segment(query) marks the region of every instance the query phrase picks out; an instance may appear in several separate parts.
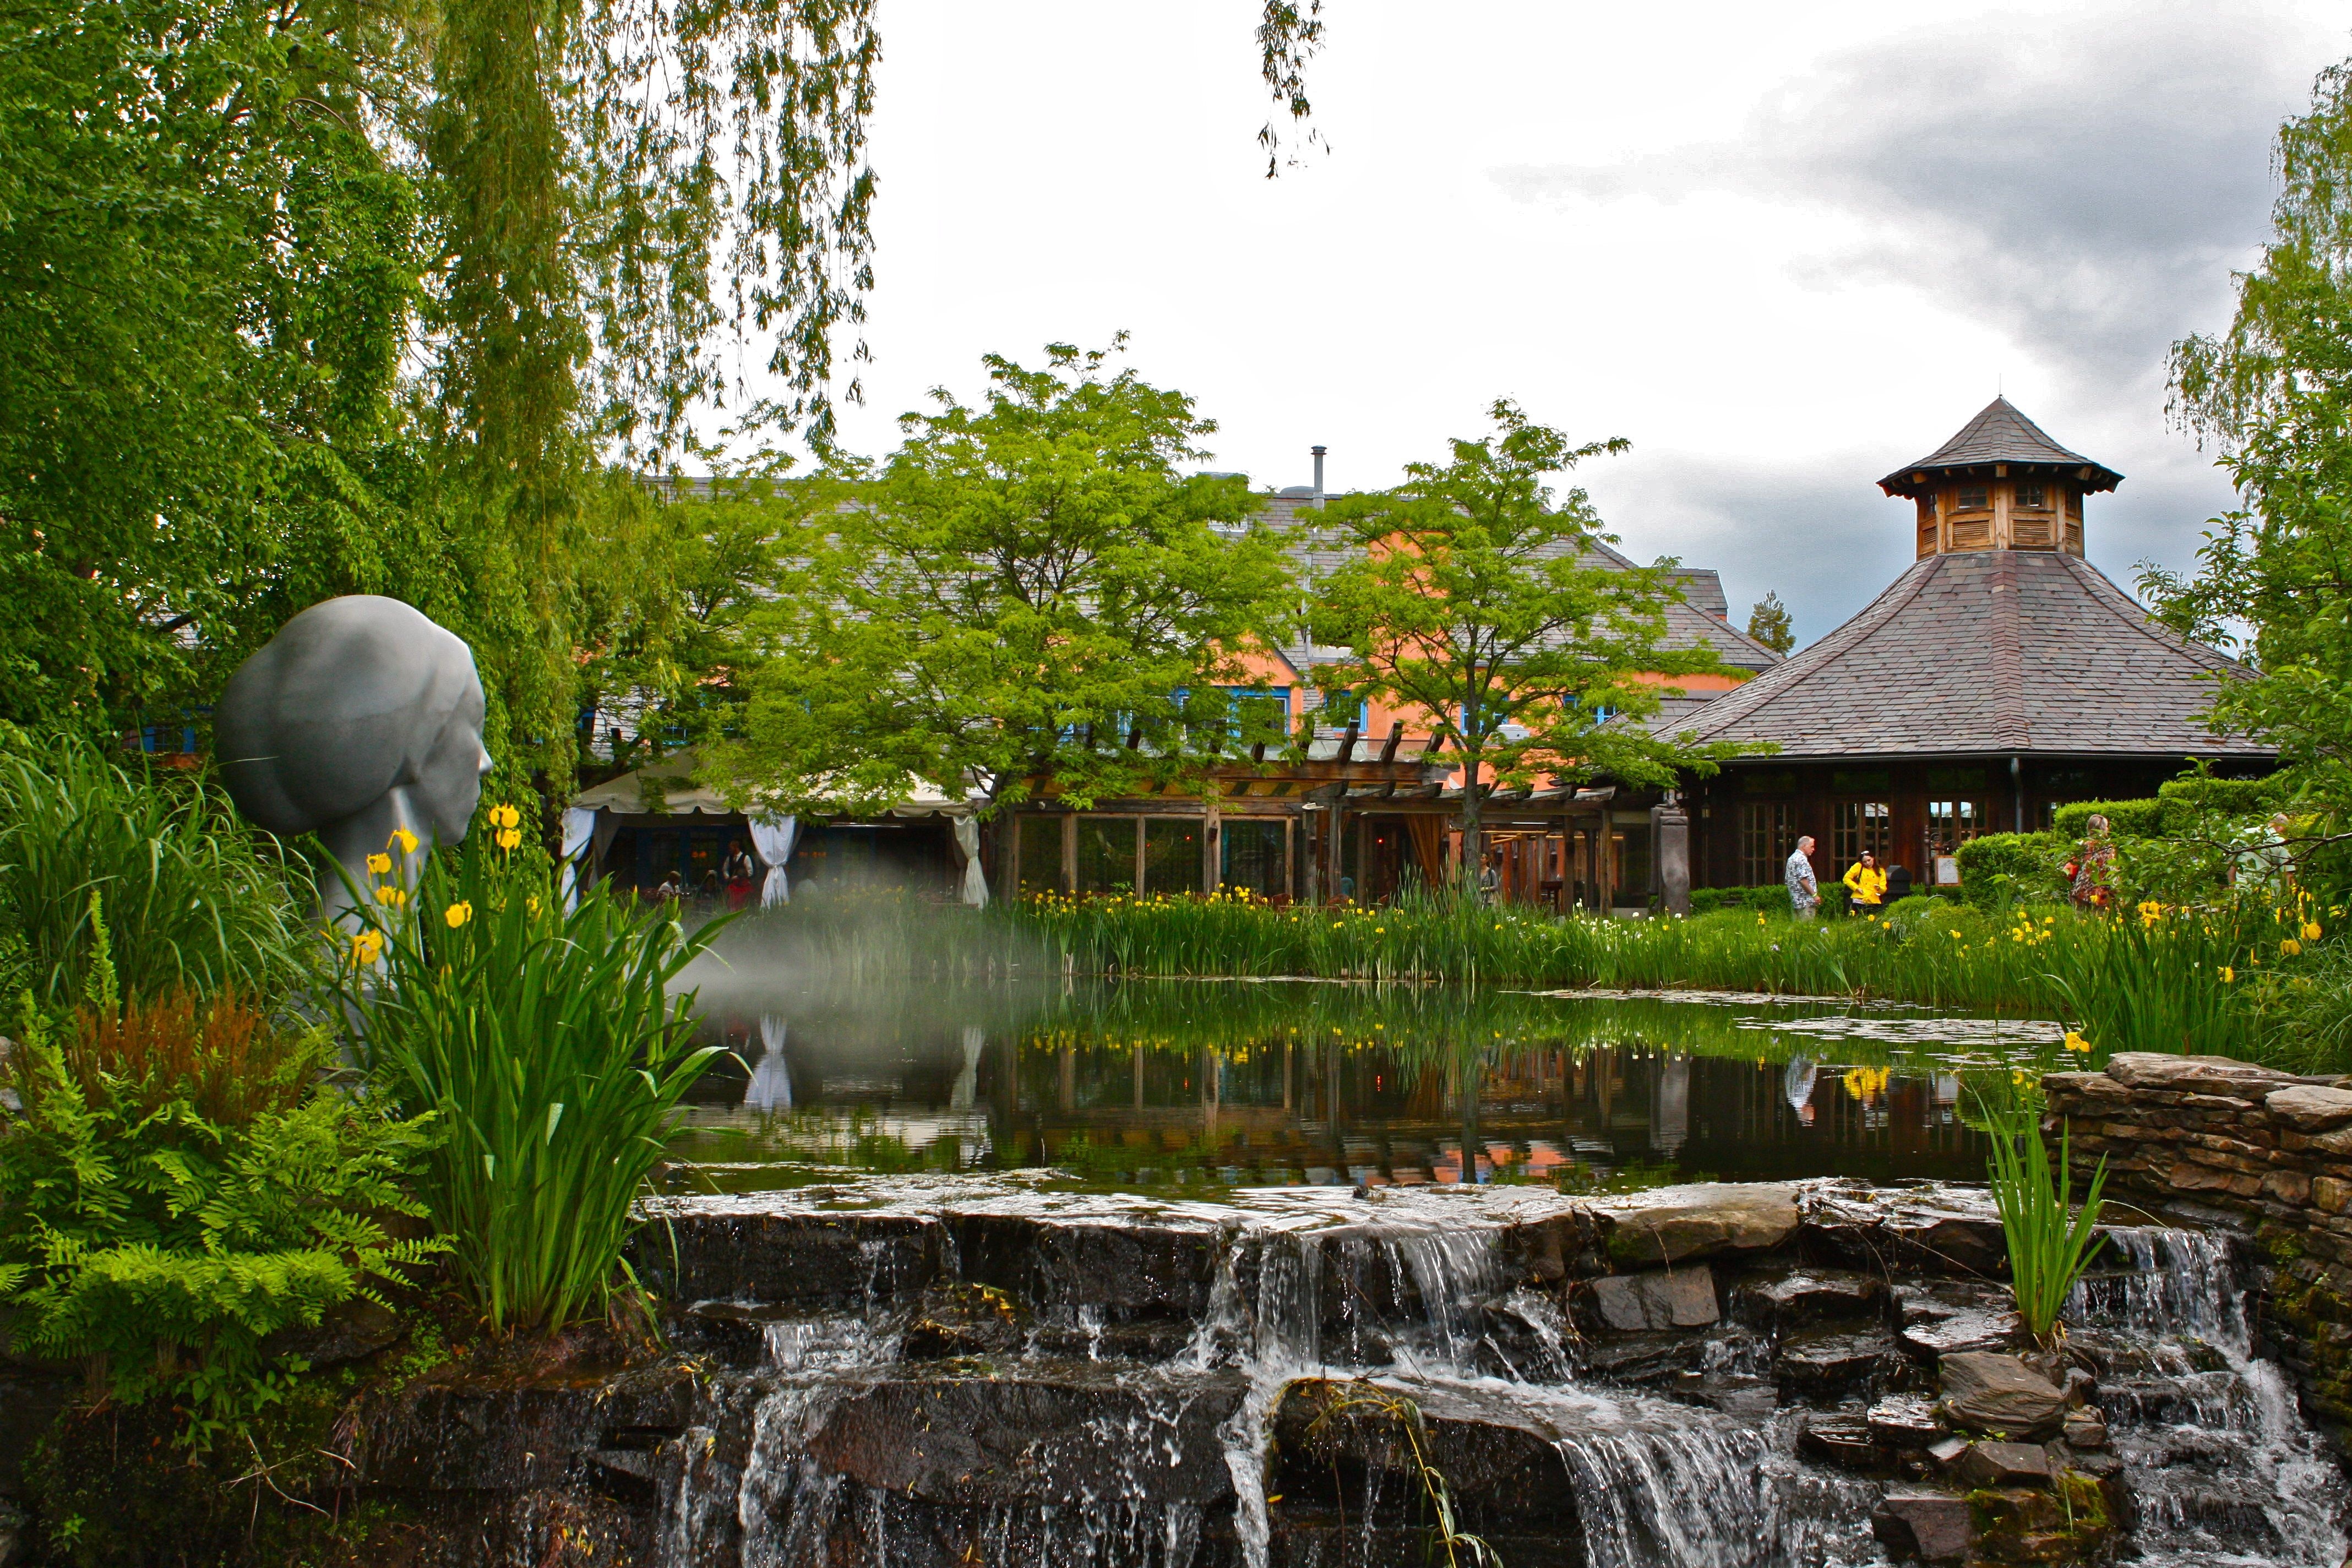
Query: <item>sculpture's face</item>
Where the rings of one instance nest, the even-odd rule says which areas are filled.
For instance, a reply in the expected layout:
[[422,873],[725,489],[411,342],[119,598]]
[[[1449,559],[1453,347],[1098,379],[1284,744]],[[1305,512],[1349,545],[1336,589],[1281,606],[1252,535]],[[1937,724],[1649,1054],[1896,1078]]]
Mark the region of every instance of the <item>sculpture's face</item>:
[[482,779],[494,764],[480,736],[486,704],[478,681],[468,689],[417,765],[412,798],[423,813],[436,842],[453,845],[462,840],[479,803]]

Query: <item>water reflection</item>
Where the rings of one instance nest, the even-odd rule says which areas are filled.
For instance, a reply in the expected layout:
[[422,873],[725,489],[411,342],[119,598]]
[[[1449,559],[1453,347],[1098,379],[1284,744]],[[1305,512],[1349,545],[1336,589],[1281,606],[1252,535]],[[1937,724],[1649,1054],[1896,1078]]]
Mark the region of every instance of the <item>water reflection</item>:
[[2056,1034],[2045,1026],[1780,1004],[1715,1004],[1301,984],[1136,983],[913,989],[850,996],[814,985],[713,995],[706,1034],[734,1053],[699,1086],[685,1151],[699,1179],[739,1187],[821,1180],[837,1171],[1052,1165],[1090,1183],[1153,1189],[1199,1185],[1544,1181],[1580,1188],[1689,1179],[1981,1177],[1982,1141],[1960,1116],[1961,1072],[2047,1056]]

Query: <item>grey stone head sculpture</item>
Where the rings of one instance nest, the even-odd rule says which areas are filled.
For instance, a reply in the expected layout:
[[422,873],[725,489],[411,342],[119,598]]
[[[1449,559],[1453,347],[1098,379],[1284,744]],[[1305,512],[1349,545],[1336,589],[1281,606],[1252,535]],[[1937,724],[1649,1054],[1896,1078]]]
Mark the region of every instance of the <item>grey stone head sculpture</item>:
[[[285,836],[314,831],[357,885],[367,885],[367,857],[389,853],[410,886],[434,844],[460,842],[479,801],[481,778],[492,763],[481,739],[486,698],[467,644],[405,603],[373,595],[327,600],[299,614],[231,677],[215,710],[215,751],[225,785],[242,813],[257,826]],[[330,868],[319,879],[322,912],[331,921],[352,903],[349,891]]]

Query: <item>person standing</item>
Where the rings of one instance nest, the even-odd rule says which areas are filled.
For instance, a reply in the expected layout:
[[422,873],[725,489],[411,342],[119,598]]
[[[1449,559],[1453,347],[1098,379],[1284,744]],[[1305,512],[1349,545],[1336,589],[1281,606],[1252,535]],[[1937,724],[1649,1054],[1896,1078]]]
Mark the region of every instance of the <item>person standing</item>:
[[723,863],[721,876],[726,887],[729,907],[732,910],[744,909],[750,901],[756,868],[740,840],[732,840],[730,853]]
[[2069,864],[2071,901],[2079,909],[2105,909],[2111,901],[2115,849],[2109,836],[2109,822],[2105,816],[2092,815],[2085,823],[2086,834],[2074,859]]
[[1874,853],[1865,850],[1857,862],[1848,868],[1842,879],[1851,895],[1851,905],[1855,911],[1874,915],[1883,907],[1887,883],[1887,874],[1880,868]]
[[1810,858],[1816,842],[1812,836],[1801,837],[1785,866],[1785,880],[1796,918],[1802,920],[1813,920],[1820,902],[1820,893],[1815,871]]

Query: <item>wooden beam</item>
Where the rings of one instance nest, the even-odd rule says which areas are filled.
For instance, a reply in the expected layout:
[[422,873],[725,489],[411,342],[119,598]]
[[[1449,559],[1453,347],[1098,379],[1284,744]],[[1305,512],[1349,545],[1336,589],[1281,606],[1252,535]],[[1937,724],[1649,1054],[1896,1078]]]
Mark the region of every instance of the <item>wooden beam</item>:
[[1392,763],[1402,734],[1401,722],[1393,725],[1391,732],[1385,742],[1379,760],[1381,763],[1386,764]]
[[1343,765],[1350,762],[1353,750],[1359,738],[1360,721],[1351,720],[1347,726],[1343,734],[1336,760]]

